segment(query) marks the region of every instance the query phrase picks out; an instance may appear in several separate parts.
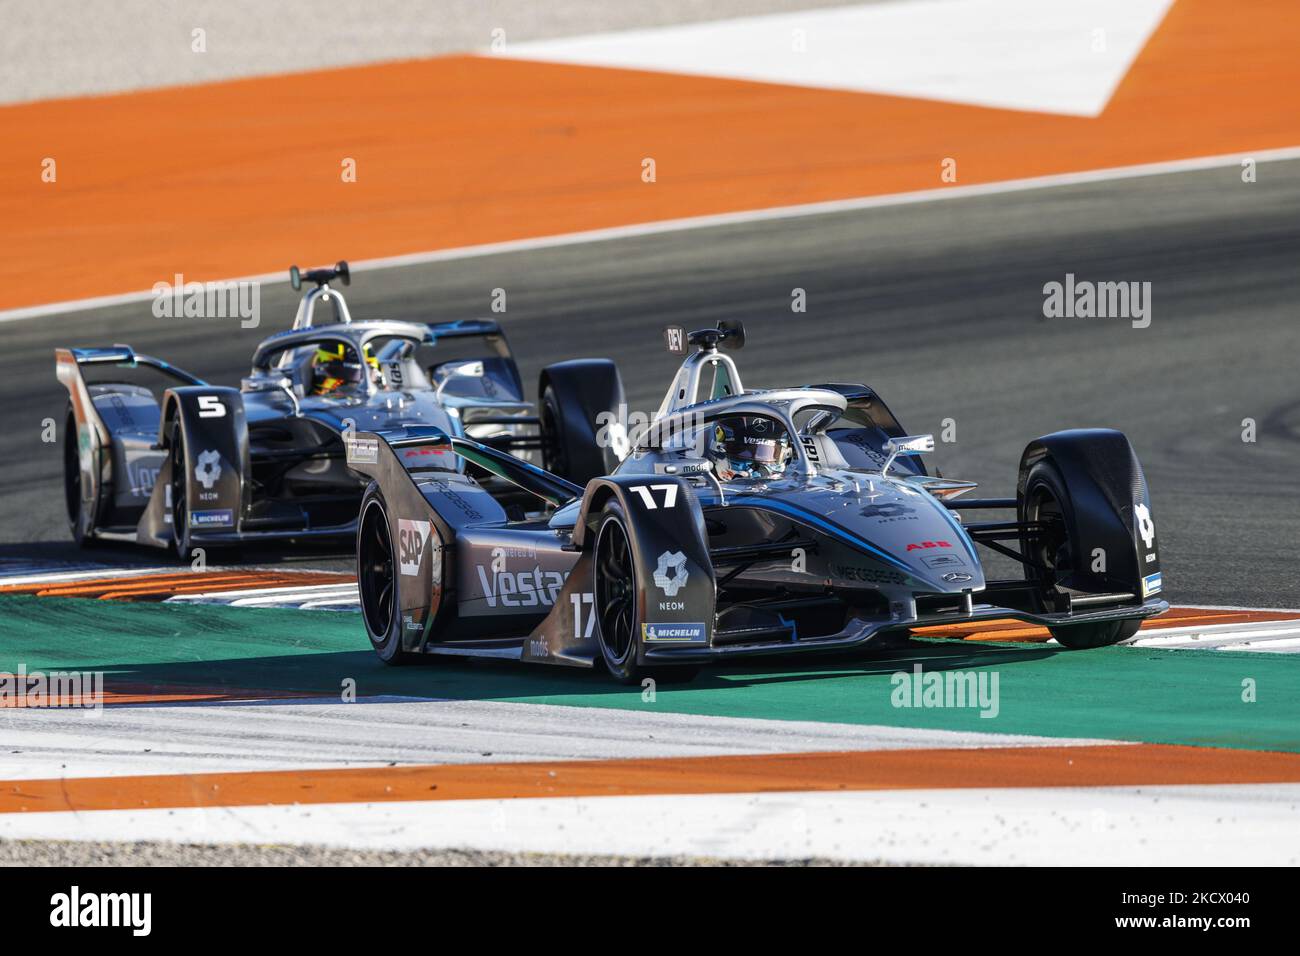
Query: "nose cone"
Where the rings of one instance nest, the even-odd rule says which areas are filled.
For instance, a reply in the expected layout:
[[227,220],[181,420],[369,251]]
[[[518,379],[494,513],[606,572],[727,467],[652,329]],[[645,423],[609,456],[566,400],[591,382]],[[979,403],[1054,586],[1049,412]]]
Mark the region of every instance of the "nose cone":
[[972,543],[952,512],[935,498],[899,478],[858,478],[855,486],[839,493],[834,519],[877,548],[906,565],[909,573],[924,584],[926,590],[938,593],[949,593],[984,589],[984,576]]

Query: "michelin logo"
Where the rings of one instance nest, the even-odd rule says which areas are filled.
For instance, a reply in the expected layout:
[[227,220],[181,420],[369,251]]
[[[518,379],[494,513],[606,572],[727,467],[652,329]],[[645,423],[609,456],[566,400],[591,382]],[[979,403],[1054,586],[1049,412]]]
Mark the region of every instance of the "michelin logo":
[[646,623],[642,625],[643,641],[651,643],[679,643],[702,644],[707,643],[707,633],[704,623],[686,623],[656,624]]
[[675,597],[679,590],[686,585],[688,578],[685,554],[679,551],[670,553],[666,551],[659,556],[657,567],[653,575],[654,583],[669,597]]
[[206,510],[189,512],[189,524],[190,528],[214,527],[229,527],[234,525],[234,515],[232,509],[221,509],[217,510]]

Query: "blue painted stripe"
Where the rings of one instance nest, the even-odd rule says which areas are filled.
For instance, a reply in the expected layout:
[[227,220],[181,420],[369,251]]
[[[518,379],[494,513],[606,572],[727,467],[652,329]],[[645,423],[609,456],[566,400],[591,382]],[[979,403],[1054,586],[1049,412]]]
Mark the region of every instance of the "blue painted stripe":
[[739,501],[732,497],[729,502],[729,507],[744,506],[773,511],[817,527],[853,546],[872,554],[889,564],[913,577],[918,573],[905,562],[891,554],[880,549],[865,539],[811,511],[774,499],[757,499],[743,498]]

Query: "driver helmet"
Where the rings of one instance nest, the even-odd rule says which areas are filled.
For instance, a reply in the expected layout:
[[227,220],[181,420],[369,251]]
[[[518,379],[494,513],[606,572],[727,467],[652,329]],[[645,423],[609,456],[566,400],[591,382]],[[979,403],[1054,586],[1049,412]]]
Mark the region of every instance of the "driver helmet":
[[715,473],[722,481],[736,478],[769,480],[781,476],[793,457],[793,451],[786,429],[774,420],[761,416],[735,416],[714,422],[708,435],[706,457],[713,462]]
[[318,345],[312,364],[312,395],[331,395],[359,384],[364,380],[365,368],[361,362],[356,361],[355,351],[343,342],[334,346]]
[[355,350],[345,343],[340,342],[333,345],[321,345],[317,347],[312,366],[312,394],[320,396],[332,395],[360,384],[364,381],[368,365],[374,375],[378,368],[378,362],[368,342],[364,347],[364,363],[356,361]]

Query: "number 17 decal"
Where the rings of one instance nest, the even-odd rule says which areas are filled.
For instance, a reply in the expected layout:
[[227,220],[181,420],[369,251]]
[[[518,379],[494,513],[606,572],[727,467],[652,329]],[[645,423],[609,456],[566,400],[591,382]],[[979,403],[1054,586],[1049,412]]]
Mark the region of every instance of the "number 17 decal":
[[663,508],[670,509],[675,507],[678,488],[677,484],[657,484],[647,486],[643,485],[630,487],[630,491],[637,493],[641,498],[647,510],[655,510],[658,505],[652,492],[661,491],[664,497]]
[[[572,593],[570,597],[574,608],[574,639],[592,638],[595,621],[594,596],[590,591],[583,593]],[[584,612],[584,605],[587,605],[585,629],[583,624]]]

